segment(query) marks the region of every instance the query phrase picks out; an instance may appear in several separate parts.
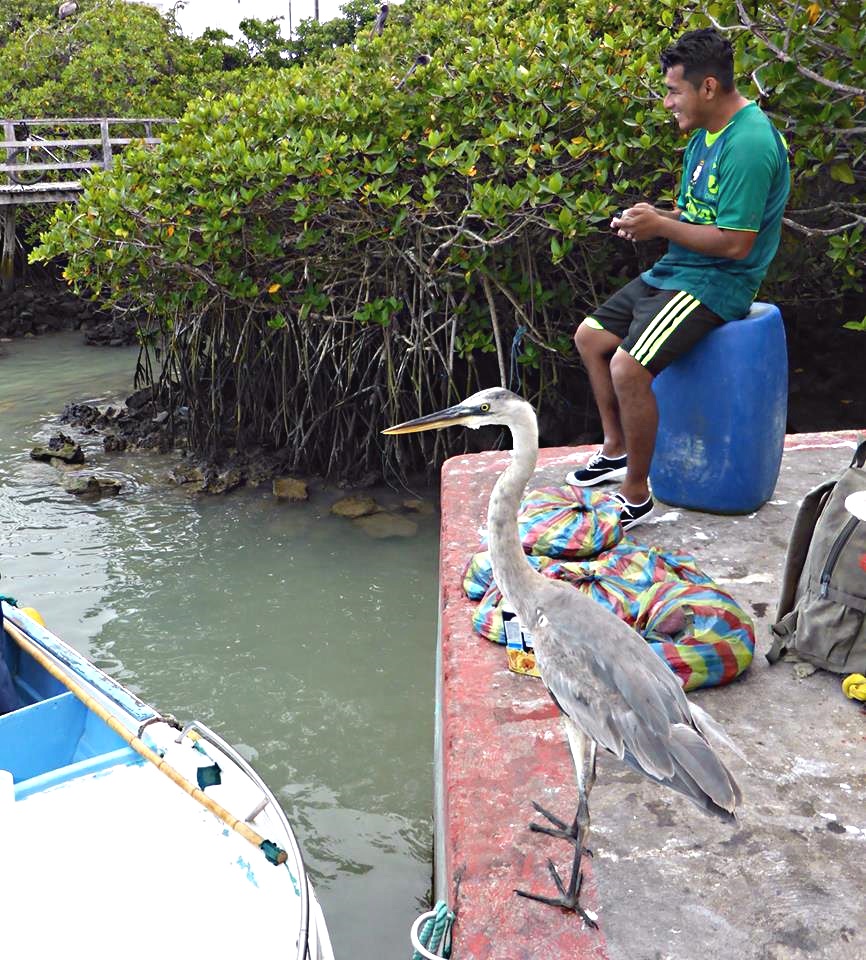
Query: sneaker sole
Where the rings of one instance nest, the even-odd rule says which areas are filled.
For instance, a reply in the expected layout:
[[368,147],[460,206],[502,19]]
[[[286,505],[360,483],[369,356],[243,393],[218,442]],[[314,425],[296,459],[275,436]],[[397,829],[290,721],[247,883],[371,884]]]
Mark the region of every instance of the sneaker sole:
[[597,477],[586,480],[578,480],[574,471],[570,473],[566,476],[566,482],[577,487],[586,487],[595,485],[606,482],[613,482],[625,478],[627,471],[626,467],[612,469]]
[[622,524],[623,531],[626,532],[636,526],[647,521],[653,517],[655,513],[655,507],[654,507],[644,515]]

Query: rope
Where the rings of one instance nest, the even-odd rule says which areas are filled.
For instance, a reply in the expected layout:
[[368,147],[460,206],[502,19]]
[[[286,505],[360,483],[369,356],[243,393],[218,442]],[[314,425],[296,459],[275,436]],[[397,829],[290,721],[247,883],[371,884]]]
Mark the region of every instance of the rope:
[[244,822],[237,818],[199,788],[191,783],[176,770],[160,755],[131,733],[107,710],[70,677],[64,674],[27,634],[7,619],[2,628],[22,649],[56,679],[62,683],[92,712],[102,720],[131,748],[140,756],[155,766],[162,773],[194,799],[252,844],[262,850],[269,862],[278,865],[287,861],[287,853],[274,843],[263,838]]
[[[441,900],[436,903],[434,909],[418,917],[413,924],[410,933],[410,938],[414,951],[412,960],[440,960],[451,957],[451,928],[455,919],[455,914],[448,907],[446,902]],[[418,930],[423,922],[424,927],[419,936]],[[438,951],[432,954],[429,950]]]
[[526,325],[519,325],[516,329],[512,342],[510,354],[509,389],[515,392],[520,392],[521,382],[521,376],[518,361],[518,357],[522,340],[527,330]]

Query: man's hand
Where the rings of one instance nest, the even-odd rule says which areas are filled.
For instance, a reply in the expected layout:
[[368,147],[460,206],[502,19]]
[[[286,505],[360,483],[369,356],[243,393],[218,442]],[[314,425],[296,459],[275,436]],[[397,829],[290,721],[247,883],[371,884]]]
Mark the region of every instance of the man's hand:
[[680,220],[680,210],[675,207],[671,210],[658,209],[647,203],[638,203],[611,220],[611,227],[619,237],[633,241],[643,241],[659,237],[706,256],[738,260],[748,257],[757,236],[756,232],[719,228],[712,224],[698,224]]
[[618,217],[614,217],[611,221],[611,228],[622,238],[634,241],[645,241],[662,235],[663,223],[669,218],[648,203],[639,203],[627,209]]

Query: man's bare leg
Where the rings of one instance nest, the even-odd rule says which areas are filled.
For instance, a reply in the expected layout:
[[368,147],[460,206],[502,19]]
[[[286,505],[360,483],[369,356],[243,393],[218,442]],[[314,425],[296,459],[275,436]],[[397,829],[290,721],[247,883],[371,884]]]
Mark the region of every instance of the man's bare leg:
[[626,437],[621,419],[619,406],[611,374],[611,361],[622,340],[614,334],[590,325],[585,321],[578,326],[574,337],[574,341],[588,374],[593,393],[602,423],[604,438],[602,453],[609,457],[622,457],[626,452]]
[[634,359],[624,350],[617,350],[609,364],[612,385],[615,395],[624,437],[624,447],[628,455],[627,472],[620,491],[629,503],[642,504],[649,496],[648,478],[658,429],[658,407],[652,387],[653,374]]

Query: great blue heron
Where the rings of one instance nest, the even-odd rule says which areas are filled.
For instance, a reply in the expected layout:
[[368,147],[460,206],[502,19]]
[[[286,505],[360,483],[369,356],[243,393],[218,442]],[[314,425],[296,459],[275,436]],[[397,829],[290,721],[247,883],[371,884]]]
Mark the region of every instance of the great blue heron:
[[589,794],[595,778],[596,748],[601,746],[641,774],[686,796],[704,812],[731,822],[742,796],[734,778],[707,741],[712,738],[733,746],[714,719],[686,698],[676,677],[634,630],[604,607],[565,582],[548,579],[535,571],[525,557],[518,532],[517,517],[523,491],[535,468],[538,450],[537,420],[531,405],[510,391],[497,388],[480,391],[453,407],[385,429],[385,434],[403,434],[458,425],[476,428],[487,425],[507,425],[513,437],[512,461],[497,480],[488,503],[488,535],[494,578],[505,599],[517,612],[520,622],[533,634],[537,663],[542,679],[563,717],[577,776],[578,807],[570,828],[535,802],[533,806],[554,826],[530,825],[533,830],[569,840],[575,849],[570,881],[564,885],[551,859],[547,864],[560,896],[550,897],[518,890],[519,895],[576,911],[593,927],[596,919],[580,906],[581,860],[590,835]]

